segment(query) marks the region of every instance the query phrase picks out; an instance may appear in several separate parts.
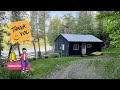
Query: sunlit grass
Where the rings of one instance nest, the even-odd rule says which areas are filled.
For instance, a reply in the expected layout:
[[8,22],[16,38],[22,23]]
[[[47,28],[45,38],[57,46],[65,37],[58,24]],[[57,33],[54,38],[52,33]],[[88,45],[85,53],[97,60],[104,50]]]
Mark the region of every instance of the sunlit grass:
[[60,58],[52,58],[44,59],[40,59],[33,61],[31,61],[32,68],[34,69],[34,76],[31,78],[40,78],[38,77],[43,76],[43,78],[45,74],[46,75],[51,72],[57,69],[60,69],[55,66],[66,64],[70,62],[71,61],[80,60],[81,57],[62,57]]
[[[53,57],[49,58],[45,58],[34,60],[29,60],[31,64],[31,67],[33,71],[32,73],[33,73],[32,77],[29,78],[34,79],[36,79],[42,77],[46,77],[46,75],[47,75],[55,71],[55,70],[59,70],[60,68],[58,66],[62,65],[63,66],[62,69],[63,68],[67,67],[70,63],[72,61],[86,60],[88,61],[88,65],[90,66],[90,65],[94,66],[101,76],[102,78],[109,79],[120,79],[120,52],[119,54],[120,48],[109,48],[104,50],[103,51],[103,55],[99,56],[89,56],[85,57],[77,56],[62,57],[52,58]],[[16,75],[18,75],[17,73]],[[1,75],[0,77],[1,79]]]

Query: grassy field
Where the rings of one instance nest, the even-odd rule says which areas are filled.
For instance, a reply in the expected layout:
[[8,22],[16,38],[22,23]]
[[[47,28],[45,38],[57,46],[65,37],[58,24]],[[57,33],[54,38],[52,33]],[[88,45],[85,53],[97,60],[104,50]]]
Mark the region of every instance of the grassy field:
[[56,58],[40,59],[35,61],[31,61],[32,67],[34,70],[34,75],[30,78],[35,78],[44,77],[50,73],[56,71],[54,70],[58,70],[61,69],[57,66],[62,65],[63,65],[63,68],[68,66],[69,64],[69,62],[74,61],[84,60],[85,59],[90,60],[91,58],[95,60],[94,61],[90,61],[89,64],[90,65],[92,65],[96,67],[97,69],[98,71],[99,69],[99,74],[100,74],[102,78],[109,79],[113,78],[112,79],[116,78],[114,79],[120,78],[120,51],[119,53],[120,49],[120,48],[109,48],[104,50],[103,51],[103,55],[101,56],[96,56],[80,57],[81,56],[75,57],[64,57]]
[[100,75],[101,73],[102,78],[107,79],[120,79],[120,48],[110,48],[106,49],[102,52],[104,52],[104,56],[107,56],[108,57],[106,61],[100,61],[98,57],[98,60],[94,61],[92,64],[97,68],[100,70]]
[[36,79],[37,78],[44,77],[48,74],[56,70],[57,70],[61,69],[57,67],[60,65],[63,65],[65,67],[70,64],[68,63],[71,61],[79,60],[81,57],[60,57],[58,58],[53,58],[41,59],[33,61],[31,61],[31,64],[34,71],[34,75],[30,78]]
[[[36,60],[29,60],[31,64],[31,68],[32,76],[28,78],[33,79],[38,79],[42,77],[46,77],[49,74],[54,72],[58,70],[58,71],[62,69],[63,68],[67,68],[65,67],[69,66],[70,62],[74,62],[74,61],[76,62],[82,60],[84,61],[85,60],[89,63],[86,63],[90,66],[94,66],[103,79],[120,79],[120,48],[109,48],[102,50],[103,51],[103,55],[99,56],[89,56],[85,57],[77,56],[64,57],[50,58],[44,58]],[[9,79],[9,76],[10,78],[14,78],[14,74],[17,74],[16,79],[20,77],[17,73],[18,72],[13,72],[11,73],[6,70],[2,70],[2,68],[0,68],[0,75],[1,73],[3,74],[7,74],[5,73],[9,74],[10,73],[11,75],[8,75],[8,77],[5,77]],[[62,68],[58,66],[61,66],[62,64]],[[24,75],[21,76],[21,77],[22,78]],[[18,73],[20,73],[19,71]],[[1,74],[0,76],[1,78]],[[12,75],[12,77],[11,76]]]

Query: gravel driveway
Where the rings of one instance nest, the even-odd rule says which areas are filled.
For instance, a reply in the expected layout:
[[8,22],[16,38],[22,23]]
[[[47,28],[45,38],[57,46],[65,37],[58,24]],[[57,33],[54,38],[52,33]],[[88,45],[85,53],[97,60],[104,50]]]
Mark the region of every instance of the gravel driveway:
[[[96,58],[82,59],[84,60],[71,61],[68,66],[64,67],[63,65],[57,66],[57,67],[61,69],[54,72],[50,72],[52,73],[48,75],[43,79],[102,79],[102,77],[101,77],[99,69],[97,68],[93,65],[91,65],[91,62],[95,60],[98,60],[98,57],[94,57]],[[108,60],[111,58],[106,56],[104,59],[102,56],[99,56],[99,60],[102,61]]]
[[65,68],[58,71],[54,72],[47,76],[47,79],[100,79],[101,78],[99,74],[98,74],[96,69],[94,68],[96,67],[90,66],[88,64],[88,60],[78,60],[80,61],[71,62],[68,67]]

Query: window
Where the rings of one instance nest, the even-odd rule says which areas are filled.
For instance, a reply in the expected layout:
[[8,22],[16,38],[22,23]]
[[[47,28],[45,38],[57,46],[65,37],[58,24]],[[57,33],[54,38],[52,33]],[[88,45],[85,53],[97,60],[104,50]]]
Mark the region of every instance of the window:
[[87,48],[91,48],[92,46],[92,44],[87,44]]
[[79,44],[74,44],[73,46],[73,50],[79,50]]
[[61,50],[64,50],[64,44],[61,44]]

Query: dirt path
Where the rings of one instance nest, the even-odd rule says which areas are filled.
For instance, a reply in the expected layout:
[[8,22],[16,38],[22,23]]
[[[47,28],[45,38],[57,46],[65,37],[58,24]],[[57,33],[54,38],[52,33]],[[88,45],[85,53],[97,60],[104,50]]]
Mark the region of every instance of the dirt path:
[[88,64],[88,60],[78,60],[80,61],[72,62],[70,63],[69,66],[59,71],[57,71],[47,76],[47,79],[100,79],[101,78],[99,74],[97,72],[95,68],[96,67],[90,66]]
[[[98,60],[98,57],[94,58],[92,58],[80,60],[70,62],[68,66],[65,67],[61,65],[62,66],[58,66],[58,68],[62,68],[60,70],[50,73],[52,74],[46,75],[48,76],[44,78],[47,79],[102,79],[101,74],[100,76],[100,71],[97,69],[99,68],[97,68],[93,65],[91,65],[91,62],[95,60]],[[110,57],[103,58],[102,56],[99,56],[99,60],[102,61],[108,60]]]

